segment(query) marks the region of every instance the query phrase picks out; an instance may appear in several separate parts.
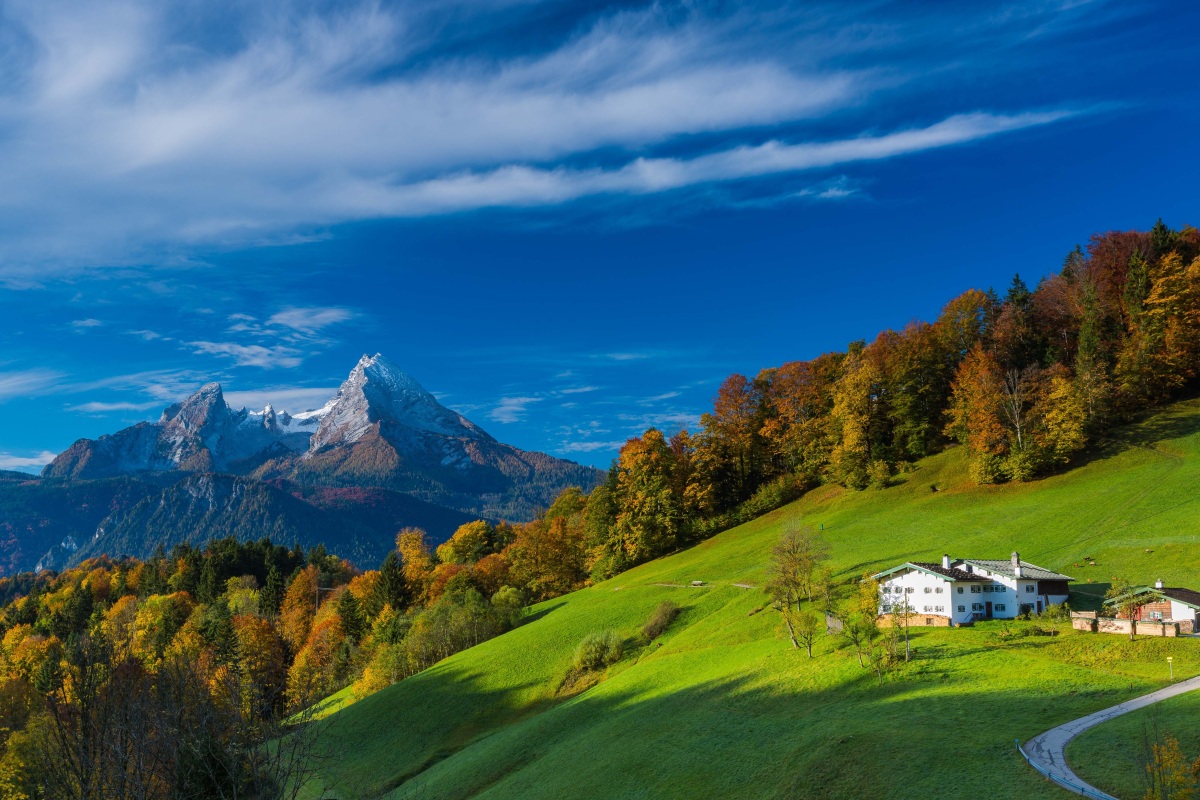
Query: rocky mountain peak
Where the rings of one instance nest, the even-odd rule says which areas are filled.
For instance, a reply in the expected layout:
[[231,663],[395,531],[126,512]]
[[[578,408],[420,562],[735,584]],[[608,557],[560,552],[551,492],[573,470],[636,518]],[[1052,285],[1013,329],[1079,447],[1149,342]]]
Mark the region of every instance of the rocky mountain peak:
[[184,433],[198,435],[203,431],[216,427],[229,420],[231,412],[224,398],[221,385],[215,382],[206,384],[182,402],[169,406],[163,413],[159,424],[176,429]]
[[310,443],[310,453],[329,446],[357,441],[373,426],[381,422],[394,423],[412,429],[447,436],[491,440],[490,436],[460,415],[442,405],[414,379],[381,354],[363,356],[352,370],[332,401]]

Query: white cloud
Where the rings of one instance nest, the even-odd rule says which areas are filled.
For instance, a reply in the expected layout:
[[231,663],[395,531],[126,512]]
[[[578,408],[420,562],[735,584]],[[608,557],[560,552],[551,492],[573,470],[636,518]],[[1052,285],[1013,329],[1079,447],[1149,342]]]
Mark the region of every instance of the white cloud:
[[76,320],[70,323],[75,329],[86,329],[98,327],[105,325],[102,321],[91,318],[86,319]]
[[540,402],[543,398],[535,397],[505,397],[500,400],[498,405],[488,413],[489,418],[502,424],[508,424],[520,421],[528,406],[534,403]]
[[60,381],[61,373],[46,369],[32,369],[28,370],[9,372],[0,372],[0,402],[15,397],[39,395],[53,388]]
[[117,411],[142,411],[161,406],[161,402],[157,400],[137,403],[125,401],[111,402],[93,401],[67,407],[67,411],[97,414],[102,414]]
[[591,393],[599,390],[603,387],[597,386],[590,385],[586,386],[576,387],[559,390],[558,394],[569,395],[574,394]]
[[232,358],[237,366],[252,366],[264,368],[289,368],[298,366],[303,362],[298,350],[283,346],[268,347],[257,345],[245,345],[228,342],[193,341],[188,344],[195,348],[195,352]]
[[[1069,112],[958,115],[925,127],[813,142],[796,133],[762,142],[763,131],[861,108],[876,92],[911,79],[884,54],[869,55],[877,30],[862,31],[861,20],[826,20],[832,9],[787,9],[758,20],[749,12],[719,20],[701,6],[594,14],[538,52],[429,54],[428,48],[455,42],[444,30],[455,24],[484,41],[490,14],[503,14],[501,6],[462,5],[450,16],[441,4],[382,5],[370,2],[330,9],[298,4],[268,14],[255,6],[116,0],[83,5],[45,0],[7,4],[0,57],[4,70],[0,202],[0,277],[16,287],[55,269],[165,261],[164,255],[199,245],[237,245],[305,240],[314,227],[379,217],[417,217],[490,207],[551,205],[597,194],[643,195],[691,186],[894,157],[1064,119]],[[343,319],[337,309],[285,309],[271,319],[306,334]]]
[[29,471],[35,468],[39,469],[52,461],[58,454],[46,450],[32,456],[19,456],[5,452],[0,452],[0,469]]
[[559,451],[565,453],[587,453],[608,450],[618,451],[625,443],[624,439],[621,441],[587,441],[565,442],[560,445]]
[[284,387],[229,391],[224,393],[226,400],[233,409],[244,407],[255,410],[263,409],[269,402],[277,413],[285,411],[294,414],[319,408],[335,395],[338,387]]
[[308,334],[314,333],[330,325],[351,319],[355,315],[349,309],[337,307],[291,307],[276,313],[267,320],[270,325],[280,325]]

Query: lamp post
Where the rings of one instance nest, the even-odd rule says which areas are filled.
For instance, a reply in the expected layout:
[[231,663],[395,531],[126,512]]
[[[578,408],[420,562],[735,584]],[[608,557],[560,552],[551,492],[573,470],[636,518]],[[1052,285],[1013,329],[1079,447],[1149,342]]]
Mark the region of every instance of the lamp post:
[[1170,679],[1173,680],[1173,657],[1169,656],[1166,659],[1168,663]]

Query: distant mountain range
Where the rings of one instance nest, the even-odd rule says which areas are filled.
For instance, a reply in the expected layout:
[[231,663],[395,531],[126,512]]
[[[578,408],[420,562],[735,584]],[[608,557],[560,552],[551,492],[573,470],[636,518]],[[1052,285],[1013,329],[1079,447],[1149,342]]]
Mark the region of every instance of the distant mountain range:
[[31,568],[57,568],[97,554],[148,556],[156,547],[229,535],[245,540],[269,536],[277,542],[310,546],[322,541],[331,550],[371,566],[385,555],[397,530],[407,524],[425,528],[434,539],[444,539],[457,525],[475,518],[528,520],[568,485],[589,489],[604,478],[600,470],[503,444],[463,416],[441,405],[436,398],[382,355],[363,356],[333,398],[320,408],[290,415],[267,405],[262,411],[234,410],[225,401],[220,384],[208,383],[183,402],[168,407],[157,422],[144,422],[94,440],[81,438],[53,460],[38,478],[18,473],[0,473],[0,575]]

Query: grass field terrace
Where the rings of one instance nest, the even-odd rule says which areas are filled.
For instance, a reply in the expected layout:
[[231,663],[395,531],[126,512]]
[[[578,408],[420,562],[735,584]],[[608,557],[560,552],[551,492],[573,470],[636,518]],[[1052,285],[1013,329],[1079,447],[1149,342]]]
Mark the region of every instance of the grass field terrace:
[[[837,638],[821,636],[812,660],[791,648],[763,592],[734,585],[761,586],[770,548],[785,524],[823,525],[839,578],[845,581],[908,560],[938,560],[945,551],[955,557],[1004,558],[1017,549],[1026,560],[1076,577],[1072,606],[1096,608],[1114,574],[1145,584],[1162,577],[1169,585],[1200,586],[1200,402],[1189,401],[1121,431],[1064,474],[1029,484],[978,487],[971,483],[959,448],[925,460],[889,489],[858,492],[824,486],[791,505],[691,548],[533,608],[526,624],[372,696],[341,706],[331,717],[321,775],[306,787],[309,798],[574,798],[718,796],[732,798],[923,798],[944,796],[948,786],[965,784],[999,797],[1066,797],[1022,762],[1013,742],[1168,683],[1166,657],[1173,656],[1176,680],[1200,673],[1200,639],[1138,639],[1065,631],[1061,636],[1020,636],[1023,623],[988,622],[964,629],[914,629],[914,660],[888,676],[881,687]],[[569,697],[559,692],[577,643],[589,632],[614,628],[628,639],[626,655],[598,685]],[[639,627],[664,598],[685,609],[666,634],[647,646]]]

